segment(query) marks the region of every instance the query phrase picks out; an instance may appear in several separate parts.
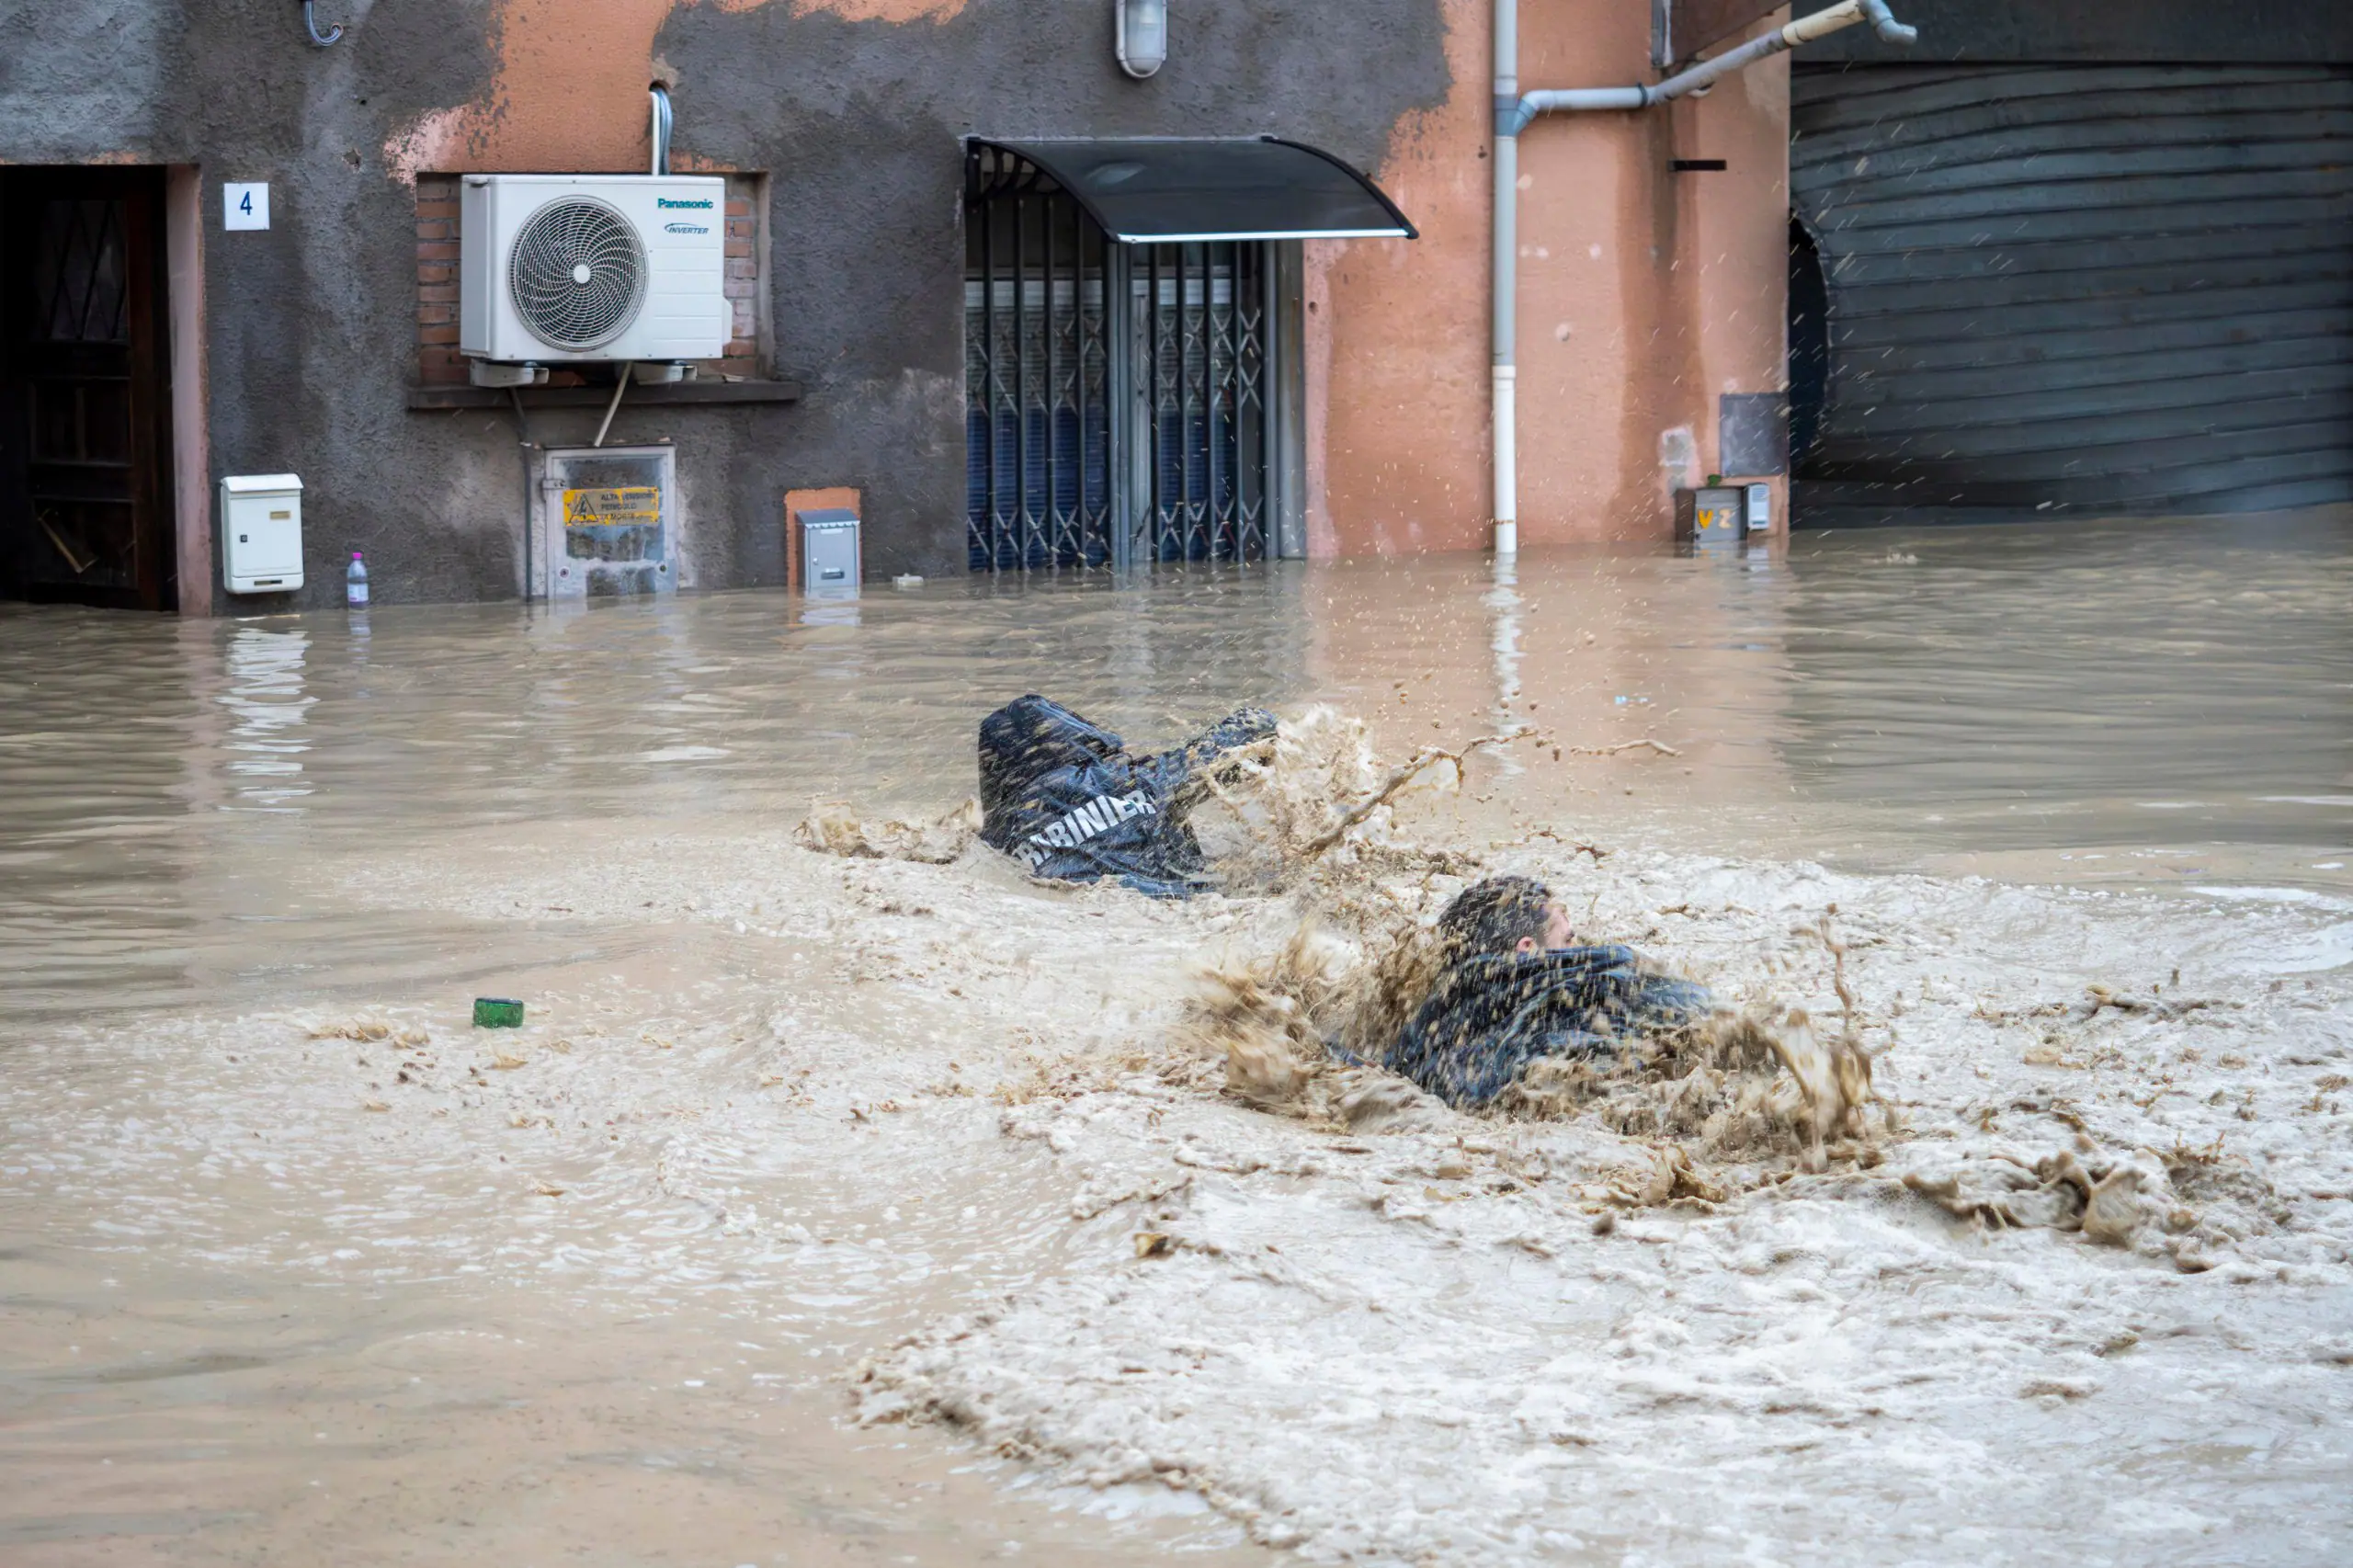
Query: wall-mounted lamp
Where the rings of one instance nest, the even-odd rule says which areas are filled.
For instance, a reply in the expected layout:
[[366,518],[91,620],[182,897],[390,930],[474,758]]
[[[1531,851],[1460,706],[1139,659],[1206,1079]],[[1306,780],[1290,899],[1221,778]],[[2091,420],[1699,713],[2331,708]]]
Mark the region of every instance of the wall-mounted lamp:
[[1115,51],[1121,69],[1131,77],[1139,79],[1151,77],[1162,67],[1166,56],[1166,0],[1113,0],[1115,14]]

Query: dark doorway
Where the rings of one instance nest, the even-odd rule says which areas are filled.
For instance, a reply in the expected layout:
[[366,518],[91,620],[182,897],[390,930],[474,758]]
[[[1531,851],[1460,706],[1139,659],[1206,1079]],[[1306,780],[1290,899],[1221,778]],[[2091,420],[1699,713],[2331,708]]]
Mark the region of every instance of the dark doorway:
[[73,168],[0,169],[0,597],[153,610],[177,608],[176,551],[169,487],[169,393],[162,168]]
[[1790,415],[1790,472],[1802,476],[1820,437],[1829,382],[1828,293],[1817,245],[1802,223],[1793,218],[1789,230],[1787,295],[1787,332]]

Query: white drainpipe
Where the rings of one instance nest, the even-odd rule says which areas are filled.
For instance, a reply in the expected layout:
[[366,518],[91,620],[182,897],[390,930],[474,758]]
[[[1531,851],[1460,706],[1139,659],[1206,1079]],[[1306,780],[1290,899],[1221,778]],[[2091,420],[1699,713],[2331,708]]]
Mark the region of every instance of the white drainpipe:
[[1516,394],[1516,300],[1518,139],[1518,0],[1494,0],[1495,135],[1491,301],[1494,550],[1498,557],[1517,554]]
[[1764,59],[1869,19],[1881,40],[1905,45],[1915,40],[1917,30],[1896,22],[1883,0],[1847,0],[1784,26],[1654,85],[1537,91],[1521,96],[1518,83],[1518,0],[1494,0],[1495,137],[1492,283],[1494,551],[1499,557],[1517,553],[1516,342],[1518,137],[1537,115],[1549,112],[1639,109],[1707,89],[1719,79]]
[[670,175],[670,153],[673,125],[673,108],[667,90],[661,83],[654,83],[649,87],[651,118],[650,135],[650,174],[658,176]]

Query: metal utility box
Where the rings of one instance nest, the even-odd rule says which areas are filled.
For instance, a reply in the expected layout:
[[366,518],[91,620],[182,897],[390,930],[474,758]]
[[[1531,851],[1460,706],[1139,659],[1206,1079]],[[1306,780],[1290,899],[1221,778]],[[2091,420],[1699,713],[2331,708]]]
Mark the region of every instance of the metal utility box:
[[804,595],[812,598],[857,598],[862,575],[862,548],[860,521],[858,514],[847,508],[812,508],[798,513],[801,555],[801,583]]
[[540,486],[540,548],[534,567],[541,596],[551,600],[617,597],[672,592],[677,586],[677,548],[675,492],[675,449],[665,446],[548,449]]
[[299,475],[288,474],[225,476],[219,484],[223,568],[226,588],[233,594],[279,593],[301,589],[304,584],[301,501],[302,487]]
[[1738,541],[1744,537],[1746,497],[1744,489],[1729,485],[1677,490],[1676,524],[1677,540],[1709,544]]
[[1745,528],[1748,534],[1769,532],[1773,528],[1770,484],[1762,483],[1752,483],[1745,486]]

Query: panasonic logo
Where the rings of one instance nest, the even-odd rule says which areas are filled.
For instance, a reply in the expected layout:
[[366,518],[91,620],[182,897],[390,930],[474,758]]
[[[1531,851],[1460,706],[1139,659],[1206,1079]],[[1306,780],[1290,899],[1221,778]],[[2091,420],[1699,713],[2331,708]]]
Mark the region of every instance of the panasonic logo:
[[708,210],[713,208],[713,201],[708,199],[676,199],[665,198],[657,198],[657,208],[662,209],[698,209]]
[[710,232],[708,226],[677,222],[673,222],[665,225],[665,232],[673,233],[687,234],[706,234]]

